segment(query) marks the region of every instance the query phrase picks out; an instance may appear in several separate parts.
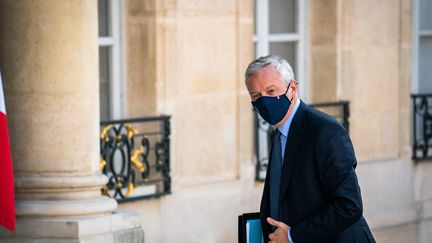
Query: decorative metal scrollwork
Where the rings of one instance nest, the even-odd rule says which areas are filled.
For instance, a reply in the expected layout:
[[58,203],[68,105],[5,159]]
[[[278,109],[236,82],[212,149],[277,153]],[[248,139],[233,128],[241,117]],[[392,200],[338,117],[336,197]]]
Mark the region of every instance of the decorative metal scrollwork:
[[417,94],[415,95],[411,95],[413,107],[413,136],[412,159],[415,161],[428,160],[432,160],[432,94]]
[[[167,194],[171,192],[170,182],[169,151],[169,139],[170,129],[169,116],[161,116],[102,122],[101,121],[100,144],[100,159],[99,166],[101,170],[108,178],[108,182],[102,189],[102,194],[107,195],[121,201],[127,201],[145,198],[156,197]],[[140,133],[139,131],[144,131],[149,125],[160,128],[155,131],[148,131]],[[142,130],[137,128],[142,126]]]
[[[255,112],[255,148],[257,161],[256,166],[256,181],[263,181],[265,180],[268,163],[268,156],[270,152],[270,142],[269,140],[271,132],[275,129],[265,121]],[[341,101],[339,102],[331,102],[311,104],[314,107],[327,113],[331,115],[341,123],[348,132],[349,130],[349,101]]]

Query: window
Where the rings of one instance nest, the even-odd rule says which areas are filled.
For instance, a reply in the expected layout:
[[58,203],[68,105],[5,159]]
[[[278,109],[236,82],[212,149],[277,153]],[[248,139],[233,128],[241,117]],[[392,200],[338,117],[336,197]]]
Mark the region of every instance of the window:
[[432,72],[432,18],[430,17],[432,12],[432,0],[413,0],[413,77],[412,88],[413,94],[411,95],[412,103],[412,157],[414,161],[428,160],[432,160]]
[[123,117],[123,66],[122,43],[121,32],[122,34],[121,23],[121,0],[98,0],[98,18],[99,22],[98,26],[99,32],[99,36],[98,40],[99,46],[99,52],[100,94],[100,119],[103,120],[117,119]]
[[430,17],[432,13],[432,0],[415,0],[413,8],[414,9],[413,20],[413,31],[414,35],[413,48],[414,65],[413,70],[413,93],[432,93],[432,18]]
[[[307,1],[297,0],[255,0],[254,36],[253,39],[255,46],[255,56],[258,57],[270,54],[275,54],[285,59],[289,62],[293,69],[295,77],[299,82],[299,90],[300,96],[303,100],[307,100],[307,81],[305,64],[306,62],[306,53],[305,49],[306,41],[306,15]],[[256,115],[255,126],[255,141],[257,161],[256,172],[256,180],[264,180],[268,161],[269,148],[268,143],[268,138],[271,131],[270,125],[265,122],[262,118]]]

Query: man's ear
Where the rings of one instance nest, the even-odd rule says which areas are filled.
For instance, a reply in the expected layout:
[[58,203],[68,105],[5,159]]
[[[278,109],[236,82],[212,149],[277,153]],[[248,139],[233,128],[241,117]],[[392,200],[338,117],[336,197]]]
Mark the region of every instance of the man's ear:
[[297,90],[297,86],[298,82],[294,79],[292,79],[291,82],[291,88],[293,88],[293,86],[295,90]]
[[290,101],[291,103],[294,98],[294,93],[298,92],[297,91],[297,81],[293,79],[292,79],[290,83],[290,89],[292,90],[291,94],[292,92],[292,97],[291,97]]
[[291,91],[296,91],[297,89],[297,85],[296,87],[297,83],[293,78],[290,82],[289,89],[293,90]]

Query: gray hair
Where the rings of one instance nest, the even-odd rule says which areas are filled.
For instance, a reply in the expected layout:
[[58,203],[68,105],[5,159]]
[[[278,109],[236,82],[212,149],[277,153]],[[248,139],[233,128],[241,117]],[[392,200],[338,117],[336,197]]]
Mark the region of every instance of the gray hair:
[[249,78],[263,68],[269,65],[271,65],[277,70],[281,77],[285,82],[287,87],[293,78],[294,80],[294,74],[292,69],[289,63],[284,59],[276,55],[269,55],[267,56],[261,57],[255,60],[251,63],[248,66],[245,73],[245,82],[247,83]]

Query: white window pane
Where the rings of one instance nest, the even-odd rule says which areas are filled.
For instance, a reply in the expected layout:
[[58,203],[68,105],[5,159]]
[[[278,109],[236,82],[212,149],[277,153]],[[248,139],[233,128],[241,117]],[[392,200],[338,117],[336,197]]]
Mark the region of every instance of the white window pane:
[[288,61],[292,68],[294,72],[295,75],[296,73],[296,43],[294,42],[272,42],[274,43],[270,43],[270,54],[278,55]]
[[110,20],[109,1],[107,0],[98,0],[98,22],[99,36],[109,36],[111,35],[110,30]]
[[420,30],[428,30],[432,31],[432,0],[420,0],[420,24]]
[[419,77],[418,84],[419,92],[422,93],[432,93],[432,37],[420,37],[419,42]]
[[296,26],[297,21],[296,0],[269,0],[269,23],[270,33],[289,33],[297,31]]
[[111,47],[99,47],[99,63],[100,83],[100,87],[99,85],[100,92],[99,96],[100,100],[100,120],[106,120],[110,119],[110,77],[111,79],[110,70],[110,65]]

